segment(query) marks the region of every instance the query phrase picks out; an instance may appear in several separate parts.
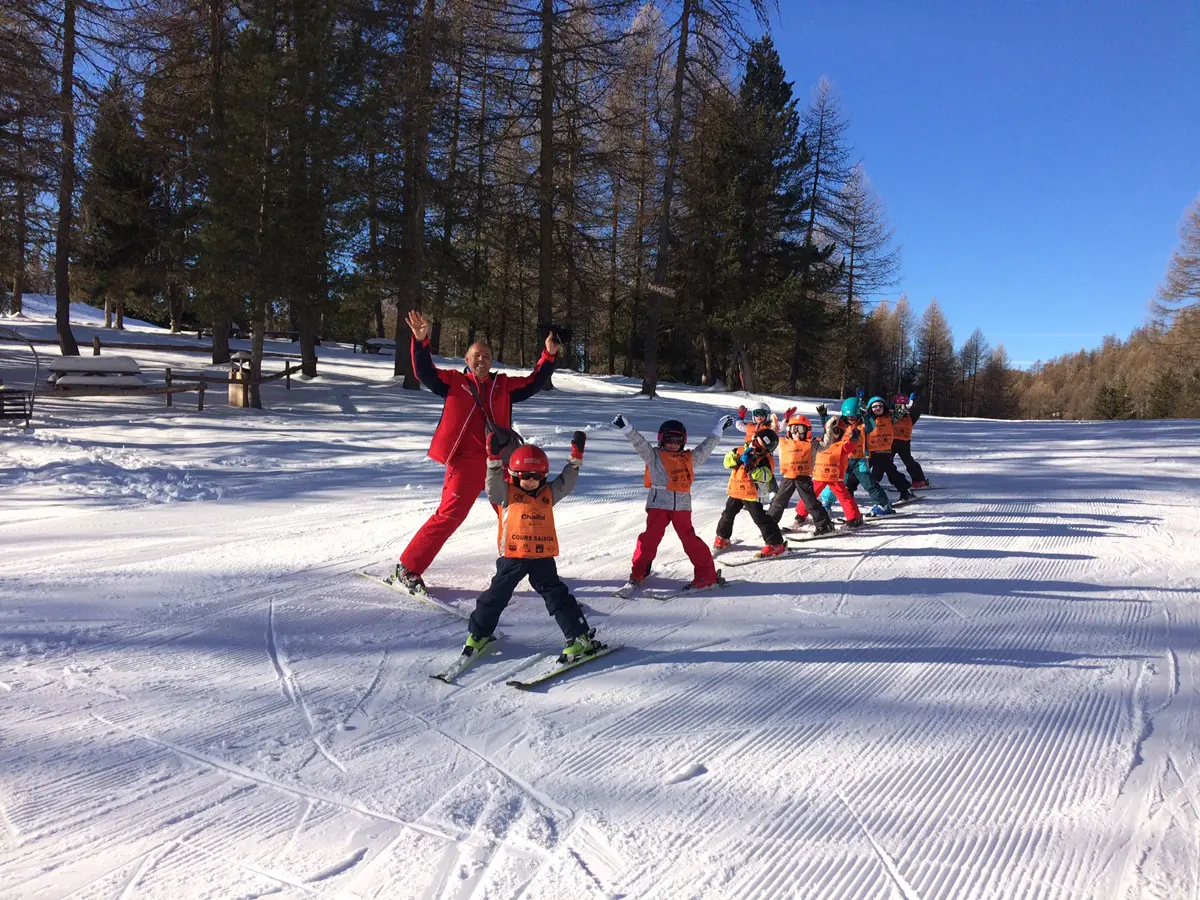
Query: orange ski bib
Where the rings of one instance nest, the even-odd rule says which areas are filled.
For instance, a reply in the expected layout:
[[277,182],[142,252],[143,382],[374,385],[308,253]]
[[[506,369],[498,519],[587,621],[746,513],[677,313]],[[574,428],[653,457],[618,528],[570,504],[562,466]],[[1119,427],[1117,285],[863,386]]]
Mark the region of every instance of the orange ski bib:
[[[668,491],[686,493],[690,491],[694,481],[694,466],[691,451],[672,452],[664,450],[659,450],[659,457],[667,475],[667,483],[664,488]],[[646,488],[653,487],[648,466],[645,471],[644,482]]]
[[534,559],[554,557],[559,554],[553,512],[553,499],[550,485],[545,485],[536,494],[530,495],[516,485],[509,485],[507,508],[503,510],[499,539],[499,552],[502,557],[520,559]]
[[813,447],[810,441],[793,440],[785,438],[780,441],[781,474],[786,478],[793,479],[799,477],[812,475],[813,471]]
[[906,416],[894,423],[893,434],[893,440],[906,441],[911,440],[913,429],[913,423],[911,417]]
[[893,423],[890,418],[875,419],[875,428],[868,436],[868,452],[891,452],[894,435]]

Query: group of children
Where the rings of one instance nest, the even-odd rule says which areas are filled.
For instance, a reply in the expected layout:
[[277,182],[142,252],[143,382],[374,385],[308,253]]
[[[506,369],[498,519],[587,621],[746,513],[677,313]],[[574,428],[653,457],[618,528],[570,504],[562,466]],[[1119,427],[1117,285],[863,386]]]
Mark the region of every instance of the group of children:
[[[846,399],[835,417],[822,405],[817,407],[823,427],[822,438],[816,439],[810,419],[792,408],[777,418],[765,402],[719,418],[708,437],[688,450],[685,424],[672,418],[660,424],[655,447],[621,414],[611,423],[623,433],[645,464],[647,526],[637,539],[629,581],[634,586],[646,579],[668,525],[673,526],[695,570],[689,589],[709,588],[719,581],[712,551],[695,532],[691,516],[691,492],[696,470],[713,452],[724,434],[734,425],[745,434],[743,444],[724,455],[724,467],[730,470],[726,505],[718,522],[713,552],[729,547],[736,516],[745,509],[764,537],[763,557],[779,556],[788,549],[779,524],[793,495],[799,496],[791,529],[795,530],[811,515],[818,535],[834,531],[829,510],[835,500],[841,505],[848,529],[863,525],[863,514],[852,495],[861,484],[875,502],[871,515],[892,515],[892,504],[879,482],[886,475],[903,500],[911,498],[911,488],[926,486],[924,473],[911,454],[912,427],[919,414],[910,407],[916,396],[896,395],[890,407],[881,397],[872,397],[864,407],[858,396]],[[500,616],[521,580],[528,577],[567,640],[558,662],[571,663],[602,649],[580,606],[556,572],[558,545],[552,508],[575,488],[584,452],[586,432],[573,433],[571,456],[559,475],[549,482],[549,461],[544,451],[532,445],[506,446],[500,433],[488,436],[487,497],[499,515],[499,558],[490,587],[478,598],[463,651],[464,657],[477,653],[491,641]],[[894,466],[897,453],[904,462],[912,482]],[[777,481],[775,455],[778,449],[780,461]]]

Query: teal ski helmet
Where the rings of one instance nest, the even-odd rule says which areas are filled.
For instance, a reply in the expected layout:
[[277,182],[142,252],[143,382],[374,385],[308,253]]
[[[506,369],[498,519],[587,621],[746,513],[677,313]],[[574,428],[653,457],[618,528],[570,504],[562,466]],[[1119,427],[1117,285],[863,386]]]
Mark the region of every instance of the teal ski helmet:
[[884,406],[885,410],[887,409],[887,404],[883,397],[879,396],[875,396],[870,398],[870,399],[866,405],[867,409],[869,409],[878,403]]
[[841,408],[841,415],[844,417],[858,417],[862,416],[861,401],[857,396],[846,398],[843,402]]

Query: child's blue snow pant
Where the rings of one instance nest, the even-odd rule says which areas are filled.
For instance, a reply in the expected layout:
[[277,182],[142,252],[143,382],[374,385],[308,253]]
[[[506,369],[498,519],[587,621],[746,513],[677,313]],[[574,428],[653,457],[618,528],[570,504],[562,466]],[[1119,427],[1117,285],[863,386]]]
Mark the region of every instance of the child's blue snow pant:
[[519,582],[528,576],[530,584],[543,598],[548,612],[556,621],[568,641],[588,632],[589,628],[581,608],[558,575],[554,558],[518,559],[499,557],[496,564],[496,572],[488,589],[477,599],[476,607],[469,620],[470,633],[479,639],[493,635],[501,614],[509,602]]

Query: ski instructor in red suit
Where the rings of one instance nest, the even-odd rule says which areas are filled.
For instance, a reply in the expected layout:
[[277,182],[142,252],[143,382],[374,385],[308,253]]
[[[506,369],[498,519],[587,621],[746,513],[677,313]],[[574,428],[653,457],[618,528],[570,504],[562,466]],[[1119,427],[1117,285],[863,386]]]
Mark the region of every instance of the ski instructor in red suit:
[[412,538],[402,554],[393,579],[417,593],[426,589],[421,576],[466,517],[485,486],[487,459],[487,431],[512,427],[512,405],[533,397],[547,385],[554,370],[559,346],[553,331],[545,339],[545,349],[531,375],[520,377],[491,373],[492,359],[488,345],[478,341],[467,350],[463,372],[438,368],[433,364],[429,339],[430,325],[420,312],[410,310],[406,320],[413,334],[411,348],[414,370],[423,385],[446,401],[428,452],[430,458],[446,467],[440,506]]

